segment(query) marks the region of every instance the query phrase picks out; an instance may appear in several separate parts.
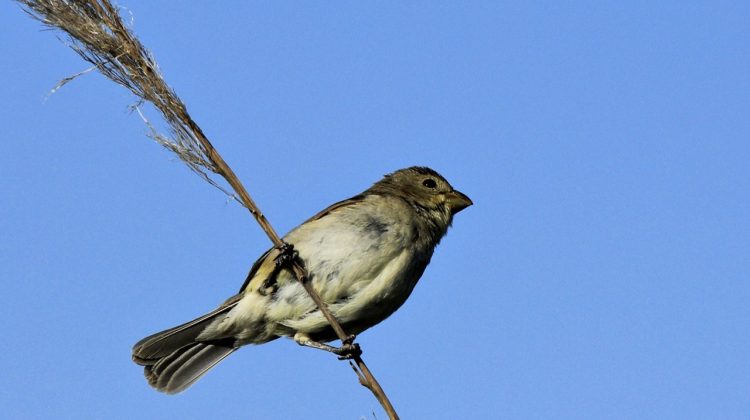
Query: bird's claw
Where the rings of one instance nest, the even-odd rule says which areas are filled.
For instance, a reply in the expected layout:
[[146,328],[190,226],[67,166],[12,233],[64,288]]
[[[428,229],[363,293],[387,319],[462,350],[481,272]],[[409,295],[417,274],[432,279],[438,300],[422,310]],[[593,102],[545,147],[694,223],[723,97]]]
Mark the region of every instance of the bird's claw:
[[337,355],[339,360],[350,360],[360,356],[363,353],[358,343],[354,343],[344,342],[341,347],[336,348],[333,352]]
[[298,258],[298,252],[295,250],[293,245],[283,241],[283,244],[276,248],[279,250],[279,254],[274,258],[274,262],[277,267],[281,267],[286,266],[290,264]]

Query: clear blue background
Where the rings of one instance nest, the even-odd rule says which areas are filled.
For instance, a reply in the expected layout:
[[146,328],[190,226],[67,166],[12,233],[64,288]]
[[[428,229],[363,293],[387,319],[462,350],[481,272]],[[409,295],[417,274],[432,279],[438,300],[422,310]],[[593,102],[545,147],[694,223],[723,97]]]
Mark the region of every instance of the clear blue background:
[[[748,261],[750,254],[750,2],[380,2],[376,3],[283,2],[181,3],[121,0],[136,33],[155,54],[165,76],[281,233],[329,204],[360,192],[386,172],[416,164],[432,166],[475,200],[475,206],[459,214],[412,297],[396,315],[360,337],[366,359],[404,419],[742,419],[750,417],[750,291]],[[2,150],[0,154],[0,309],[3,321],[0,364],[0,410],[3,418],[120,418],[124,419],[273,418],[385,419],[385,414],[342,361],[284,340],[240,350],[182,395],[167,396],[151,390],[130,358],[130,347],[141,337],[207,312],[237,290],[251,264],[270,244],[247,212],[198,178],[146,136],[146,127],[126,107],[135,101],[128,92],[92,72],[44,100],[57,81],[88,66],[11,2],[0,3],[0,79]]]

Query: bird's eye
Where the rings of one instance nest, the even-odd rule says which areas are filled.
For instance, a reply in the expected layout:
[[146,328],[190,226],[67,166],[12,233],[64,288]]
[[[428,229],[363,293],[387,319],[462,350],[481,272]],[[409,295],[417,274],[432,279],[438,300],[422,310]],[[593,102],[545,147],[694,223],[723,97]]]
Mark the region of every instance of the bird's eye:
[[430,178],[426,178],[422,183],[422,185],[428,188],[433,189],[437,187],[437,185],[436,181]]

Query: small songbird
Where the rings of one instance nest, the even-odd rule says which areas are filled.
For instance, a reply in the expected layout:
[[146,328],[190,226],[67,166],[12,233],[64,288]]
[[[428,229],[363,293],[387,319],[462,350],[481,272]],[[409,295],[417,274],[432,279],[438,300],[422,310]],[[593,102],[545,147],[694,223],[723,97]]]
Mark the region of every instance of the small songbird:
[[[389,174],[359,195],[332,205],[294,229],[282,239],[291,246],[305,265],[312,285],[348,334],[358,334],[386,319],[405,302],[430,261],[435,247],[446,233],[455,214],[473,204],[467,196],[456,190],[438,173],[426,167],[410,167]],[[149,384],[161,392],[176,393],[183,391],[219,362],[243,345],[265,343],[281,337],[292,337],[298,344],[335,351],[334,347],[324,344],[337,338],[330,325],[302,285],[296,279],[289,265],[279,264],[280,248],[271,248],[255,262],[239,292],[214,310],[192,321],[142,339],[133,348],[133,360],[144,368]]]

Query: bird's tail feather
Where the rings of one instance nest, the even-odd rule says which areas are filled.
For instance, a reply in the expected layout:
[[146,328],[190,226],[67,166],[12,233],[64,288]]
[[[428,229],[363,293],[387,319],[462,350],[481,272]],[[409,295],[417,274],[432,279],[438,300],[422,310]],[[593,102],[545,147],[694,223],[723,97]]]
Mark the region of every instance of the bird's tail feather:
[[197,341],[198,337],[204,329],[214,321],[224,315],[239,301],[239,295],[230,299],[219,308],[190,322],[149,336],[136,343],[133,349],[132,357],[135,363],[144,366],[144,373],[150,385],[163,392],[170,393],[177,393],[183,391],[204,374],[236,349],[234,339],[230,337],[213,340]]
[[160,391],[171,394],[179,393],[187,388],[227,356],[237,349],[233,347],[219,342],[211,343],[195,342],[174,352],[168,356],[160,359],[152,365],[145,365],[144,372],[150,385]]

